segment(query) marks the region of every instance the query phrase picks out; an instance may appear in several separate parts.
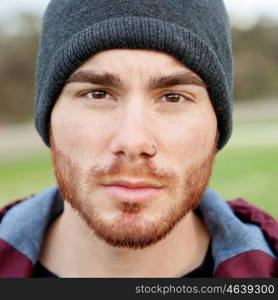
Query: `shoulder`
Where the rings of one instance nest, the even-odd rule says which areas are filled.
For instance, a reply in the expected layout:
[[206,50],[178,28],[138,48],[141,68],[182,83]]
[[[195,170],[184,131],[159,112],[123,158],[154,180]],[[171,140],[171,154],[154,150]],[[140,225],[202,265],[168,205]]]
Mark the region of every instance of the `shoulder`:
[[278,252],[278,222],[271,215],[259,208],[251,204],[247,201],[241,198],[239,198],[232,201],[227,201],[227,202],[237,217],[244,222],[249,222],[255,224],[260,227],[264,234],[266,238],[277,254]]
[[30,276],[32,269],[38,258],[43,237],[48,225],[63,211],[63,202],[56,187],[53,187],[37,195],[17,200],[8,204],[0,210],[0,277],[6,276],[13,277],[26,277]]
[[276,220],[264,211],[242,199],[237,199],[233,201],[226,201],[219,195],[209,188],[205,193],[200,206],[203,214],[204,220],[210,231],[212,240],[212,249],[214,260],[214,275],[217,277],[276,277],[278,274],[278,249],[277,245],[278,241],[278,225]]
[[13,207],[14,207],[18,204],[34,196],[35,196],[35,194],[31,194],[30,196],[18,199],[8,203],[1,208],[0,209],[0,222],[1,220],[6,213]]

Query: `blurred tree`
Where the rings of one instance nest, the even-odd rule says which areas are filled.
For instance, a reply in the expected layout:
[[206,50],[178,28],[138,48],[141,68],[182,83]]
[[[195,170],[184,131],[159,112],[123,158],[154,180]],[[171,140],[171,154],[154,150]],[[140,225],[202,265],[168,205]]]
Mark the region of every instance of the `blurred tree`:
[[270,24],[263,19],[261,19],[254,27],[248,30],[241,30],[237,28],[233,28],[233,48],[235,59],[235,100],[250,100],[255,98],[262,99],[269,97],[277,97],[278,93],[278,24]]
[[34,81],[35,65],[38,46],[39,27],[40,21],[36,16],[24,14],[16,21],[16,24],[12,22],[7,25],[17,25],[12,28],[15,32],[11,33],[11,28],[2,26],[2,32],[0,40],[0,100],[0,122],[20,122],[32,117],[34,102]]

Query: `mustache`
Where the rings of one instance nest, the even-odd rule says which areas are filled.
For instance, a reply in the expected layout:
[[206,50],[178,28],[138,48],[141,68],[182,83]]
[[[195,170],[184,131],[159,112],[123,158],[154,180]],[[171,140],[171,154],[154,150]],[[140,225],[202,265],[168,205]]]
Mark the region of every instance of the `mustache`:
[[[178,176],[173,171],[166,168],[158,168],[151,160],[145,159],[135,165],[128,164],[123,162],[119,157],[115,157],[110,164],[98,164],[90,166],[88,170],[85,175],[85,182],[90,183],[98,181],[107,177],[117,177],[118,180],[120,176],[123,177],[137,177],[141,180],[145,178],[153,179],[163,183],[164,181],[168,185],[171,183],[178,183]],[[71,166],[72,174],[75,178],[80,171],[78,170],[80,169],[77,163],[70,160],[70,158],[66,157],[61,150],[57,149],[52,132],[50,127],[50,143],[51,145],[53,162],[55,167],[55,171],[59,166],[62,169],[64,169],[66,165]]]
[[115,158],[110,165],[103,166],[97,165],[89,167],[88,178],[94,178],[98,180],[107,177],[107,176],[112,177],[137,177],[141,179],[144,178],[152,178],[161,181],[169,182],[175,180],[173,181],[177,181],[177,175],[173,172],[167,169],[163,168],[159,168],[154,165],[154,163],[148,160],[145,160],[141,163],[134,166],[124,163],[119,158]]

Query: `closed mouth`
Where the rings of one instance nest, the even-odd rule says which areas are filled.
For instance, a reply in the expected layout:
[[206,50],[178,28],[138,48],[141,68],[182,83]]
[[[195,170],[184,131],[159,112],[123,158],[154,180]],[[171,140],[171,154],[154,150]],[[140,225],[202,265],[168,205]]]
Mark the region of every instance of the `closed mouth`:
[[140,203],[149,201],[154,199],[161,191],[162,187],[157,184],[151,183],[144,181],[124,181],[114,181],[107,184],[103,184],[102,186],[107,195],[112,198],[119,201],[123,202],[136,203],[134,202]]

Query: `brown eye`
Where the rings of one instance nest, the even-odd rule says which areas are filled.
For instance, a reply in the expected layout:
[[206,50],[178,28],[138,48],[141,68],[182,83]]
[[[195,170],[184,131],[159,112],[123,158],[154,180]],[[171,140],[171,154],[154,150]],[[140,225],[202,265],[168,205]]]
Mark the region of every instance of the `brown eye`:
[[185,97],[181,95],[173,93],[171,94],[169,94],[165,95],[166,101],[172,103],[176,103],[180,102],[180,101],[185,99]]
[[88,94],[87,94],[89,98],[94,99],[103,99],[107,96],[107,92],[106,91],[98,90],[96,91],[89,92]]

